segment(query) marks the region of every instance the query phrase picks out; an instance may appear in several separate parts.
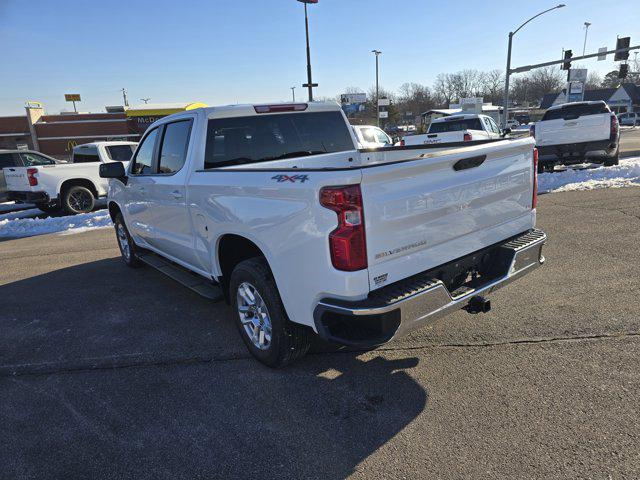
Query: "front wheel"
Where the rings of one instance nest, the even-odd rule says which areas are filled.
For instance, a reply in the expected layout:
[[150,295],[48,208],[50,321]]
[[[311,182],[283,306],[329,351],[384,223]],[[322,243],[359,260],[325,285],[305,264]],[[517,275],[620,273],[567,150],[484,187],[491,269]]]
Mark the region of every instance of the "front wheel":
[[138,251],[137,247],[132,239],[124,222],[122,214],[118,213],[114,222],[117,240],[123,261],[131,268],[137,268],[143,265],[142,264],[137,255]]
[[236,311],[236,325],[245,344],[252,355],[268,366],[276,368],[285,366],[305,355],[309,349],[311,340],[311,333],[308,327],[292,322],[288,319],[271,272],[265,259],[257,257],[238,263],[231,276],[229,291],[232,305]]

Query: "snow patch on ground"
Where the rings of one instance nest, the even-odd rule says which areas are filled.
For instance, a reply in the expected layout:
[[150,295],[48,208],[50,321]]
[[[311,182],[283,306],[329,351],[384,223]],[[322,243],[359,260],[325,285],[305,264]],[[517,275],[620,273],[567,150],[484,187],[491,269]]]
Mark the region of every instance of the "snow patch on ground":
[[[18,212],[12,214],[0,215],[0,238],[17,238],[61,232],[70,233],[78,233],[98,228],[108,227],[112,225],[111,219],[107,210],[100,210],[93,212],[69,216],[38,218],[14,218]],[[23,216],[28,212],[20,212]],[[39,209],[33,209],[40,213]]]
[[585,169],[568,169],[562,172],[550,172],[539,174],[538,179],[538,191],[541,193],[546,193],[581,190],[588,190],[604,188],[617,188],[633,186],[640,186],[640,156],[621,160],[619,165],[611,167],[601,167]]

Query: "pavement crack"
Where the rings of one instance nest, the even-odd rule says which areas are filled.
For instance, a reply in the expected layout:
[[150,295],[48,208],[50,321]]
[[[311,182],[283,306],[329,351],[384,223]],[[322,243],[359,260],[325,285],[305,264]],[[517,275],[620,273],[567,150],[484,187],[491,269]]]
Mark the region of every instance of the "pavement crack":
[[[214,356],[198,355],[160,359],[143,357],[135,359],[132,355],[127,355],[99,358],[82,359],[72,362],[48,362],[33,364],[0,365],[0,377],[14,377],[68,374],[129,368],[182,366],[226,362],[251,359],[249,354],[237,354]],[[576,342],[640,337],[640,332],[632,331],[601,334],[516,339],[492,342],[456,342],[426,344],[411,346],[396,346],[390,345],[372,350],[350,348],[337,351],[319,351],[309,355],[323,355],[370,352],[398,352],[434,349],[467,348],[488,348],[513,345],[521,345],[566,342]]]

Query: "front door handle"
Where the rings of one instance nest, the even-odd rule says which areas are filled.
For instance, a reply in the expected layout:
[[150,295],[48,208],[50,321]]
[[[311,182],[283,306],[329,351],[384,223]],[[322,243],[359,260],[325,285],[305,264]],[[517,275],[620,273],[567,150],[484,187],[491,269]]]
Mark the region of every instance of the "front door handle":
[[179,191],[172,191],[170,195],[171,195],[171,197],[177,200],[183,198],[183,194]]

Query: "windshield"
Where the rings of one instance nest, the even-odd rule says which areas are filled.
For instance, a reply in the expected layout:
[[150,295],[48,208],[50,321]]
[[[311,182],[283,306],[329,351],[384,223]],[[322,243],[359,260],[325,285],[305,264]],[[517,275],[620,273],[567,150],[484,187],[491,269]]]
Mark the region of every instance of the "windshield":
[[24,166],[28,167],[35,166],[48,165],[52,165],[56,163],[54,160],[37,154],[31,153],[20,153]]
[[113,146],[107,146],[106,149],[111,160],[118,161],[129,161],[133,154],[136,145],[115,145]]
[[479,118],[469,118],[471,119],[448,120],[441,122],[432,123],[429,129],[429,133],[438,133],[458,131],[469,130],[483,130],[480,122]]
[[353,140],[341,112],[319,112],[315,113],[261,114],[255,116],[213,119],[209,120],[205,158],[205,168],[210,168],[321,154],[354,150]]
[[566,120],[579,118],[579,117],[587,115],[594,115],[610,112],[604,103],[597,103],[595,104],[578,104],[572,105],[570,104],[557,109],[549,110],[543,116],[542,121],[558,119],[562,118]]

